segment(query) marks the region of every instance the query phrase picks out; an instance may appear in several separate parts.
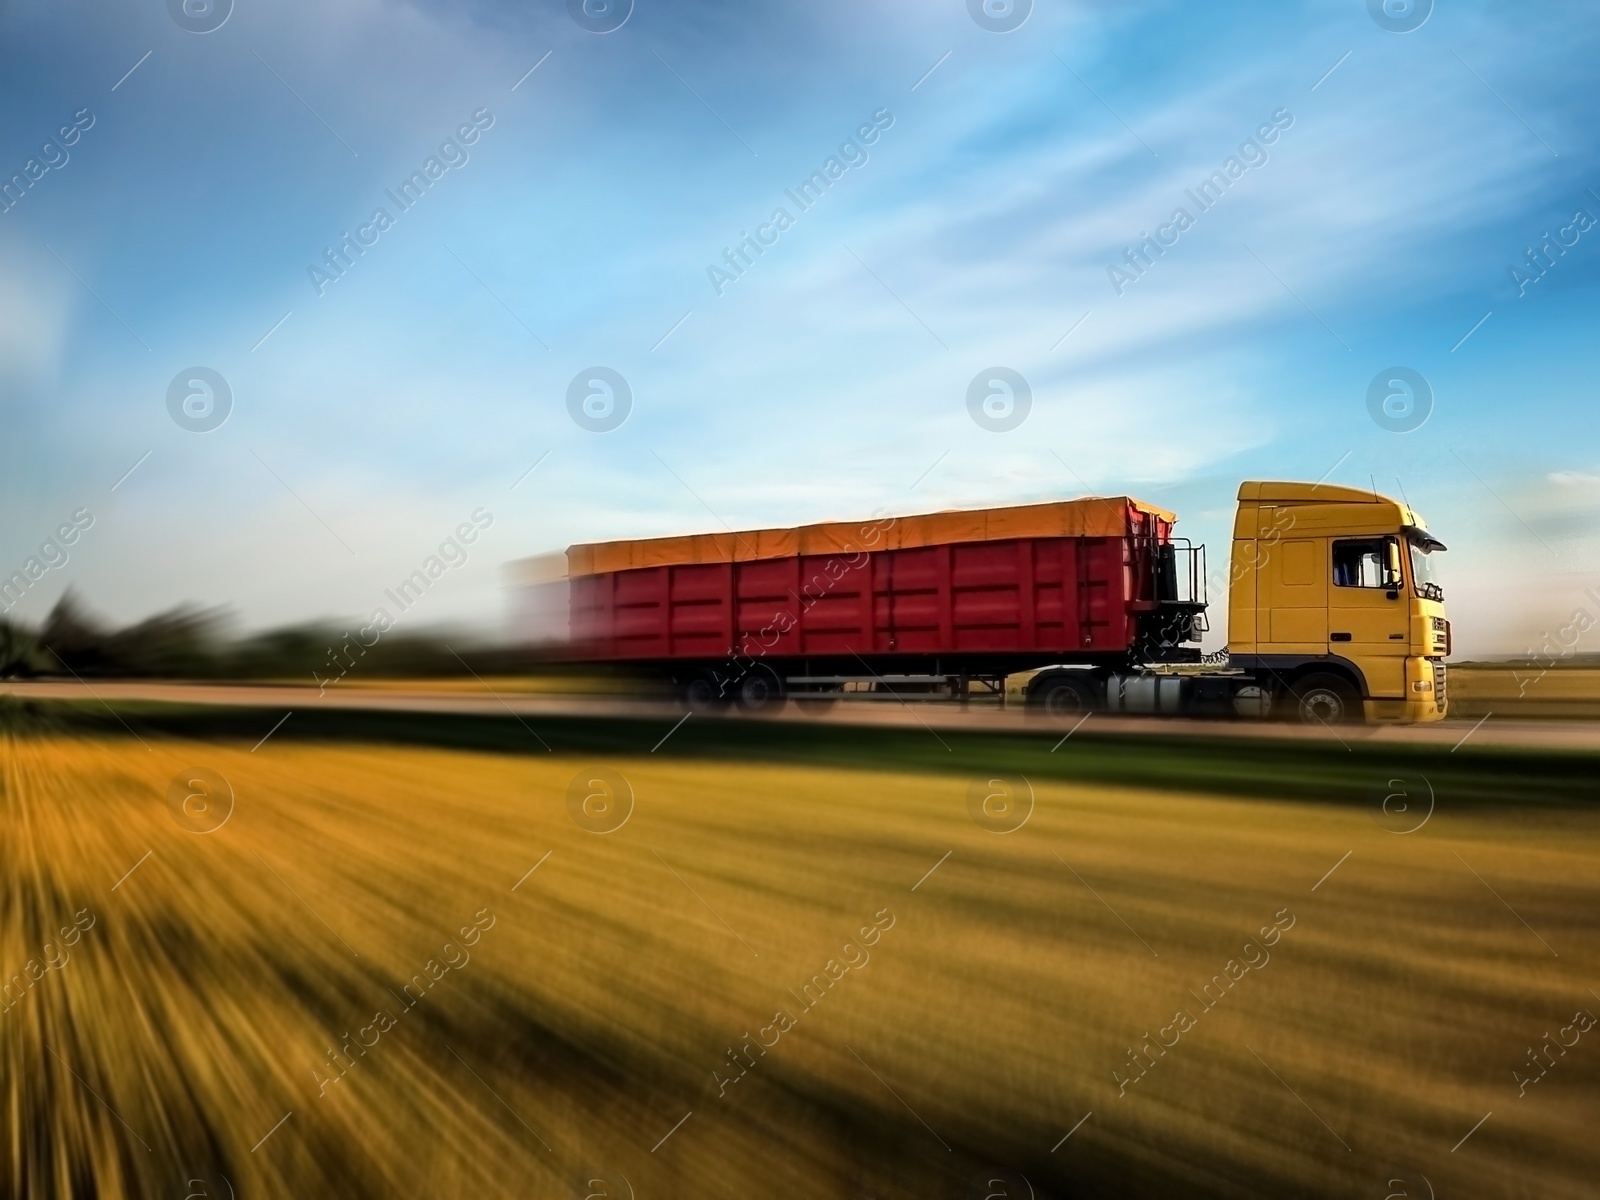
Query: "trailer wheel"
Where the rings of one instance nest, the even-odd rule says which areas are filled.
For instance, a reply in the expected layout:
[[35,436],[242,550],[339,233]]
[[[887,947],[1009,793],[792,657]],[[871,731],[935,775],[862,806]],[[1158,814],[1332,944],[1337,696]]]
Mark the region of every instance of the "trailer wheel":
[[1354,687],[1345,679],[1337,675],[1321,673],[1306,676],[1292,683],[1289,692],[1295,715],[1303,725],[1334,725],[1353,721],[1361,715],[1361,700]]
[[1062,672],[1048,677],[1029,688],[1028,697],[1029,703],[1049,716],[1057,717],[1084,714],[1103,708],[1103,694],[1096,680],[1084,672]]
[[699,671],[689,676],[680,683],[680,695],[684,704],[690,711],[703,712],[713,711],[726,707],[731,699],[724,693],[722,684],[713,672]]
[[736,699],[739,707],[746,712],[756,712],[767,711],[777,707],[783,703],[785,696],[784,681],[769,667],[757,664],[748,671],[738,685]]

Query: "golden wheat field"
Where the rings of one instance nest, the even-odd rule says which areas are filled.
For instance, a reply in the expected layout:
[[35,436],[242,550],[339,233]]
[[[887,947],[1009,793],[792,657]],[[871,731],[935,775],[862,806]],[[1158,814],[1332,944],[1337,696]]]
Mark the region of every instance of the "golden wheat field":
[[1546,667],[1536,662],[1526,666],[1472,664],[1452,669],[1451,711],[1454,716],[1477,718],[1487,712],[1497,712],[1504,716],[1531,718],[1595,718],[1600,715],[1600,671],[1590,667],[1564,666]]
[[1600,1029],[1586,1031],[1600,1009],[1600,819],[1580,807],[1440,811],[1415,834],[1398,835],[1358,807],[1037,783],[1031,818],[1009,834],[979,824],[959,775],[669,759],[471,752],[389,744],[228,741],[1,733],[0,836],[6,871],[0,934],[5,1110],[0,1189],[6,1196],[475,1197],[1453,1196],[1590,1197],[1600,1173]]

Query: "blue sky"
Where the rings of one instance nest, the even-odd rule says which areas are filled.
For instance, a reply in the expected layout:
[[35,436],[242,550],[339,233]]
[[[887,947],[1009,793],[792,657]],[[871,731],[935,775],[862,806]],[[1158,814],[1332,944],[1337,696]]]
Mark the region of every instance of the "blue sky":
[[[68,1],[0,6],[0,176],[17,172],[84,109],[94,123],[0,218],[0,566],[8,574],[77,509],[96,522],[16,610],[38,618],[68,584],[107,614],[128,620],[184,600],[233,606],[248,627],[365,614],[476,508],[495,520],[415,618],[506,627],[505,563],[578,541],[1126,491],[1174,508],[1223,570],[1232,497],[1241,478],[1328,479],[1405,493],[1453,548],[1444,578],[1464,652],[1518,651],[1564,621],[1597,579],[1600,473],[1594,398],[1600,224],[1519,295],[1508,269],[1583,206],[1600,219],[1595,56],[1600,20],[1590,4],[1443,3],[1412,33],[1385,31],[1360,0],[1227,6],[1038,2],[1020,29],[990,33],[957,0],[765,5],[639,2],[621,29],[589,33],[558,3],[238,0],[220,29],[188,32],[155,0],[117,10]],[[1406,434],[1381,429],[1367,413],[1368,382],[1397,364],[1421,372],[1435,393],[1427,424]],[[626,423],[605,434],[582,429],[567,414],[568,383],[593,365],[620,371],[634,397]],[[981,429],[967,413],[968,383],[994,365],[1020,372],[1034,394],[1027,420],[1004,434]],[[221,372],[235,399],[222,427],[195,434],[168,416],[168,384],[194,365]],[[386,196],[483,109],[494,122],[415,207],[403,212]],[[881,110],[894,121],[809,211],[785,196]],[[1294,120],[1207,212],[1185,198],[1277,112]],[[393,225],[319,296],[307,269],[382,206]],[[782,206],[794,223],[719,296],[706,270]],[[1107,269],[1182,206],[1194,224],[1119,295]]]

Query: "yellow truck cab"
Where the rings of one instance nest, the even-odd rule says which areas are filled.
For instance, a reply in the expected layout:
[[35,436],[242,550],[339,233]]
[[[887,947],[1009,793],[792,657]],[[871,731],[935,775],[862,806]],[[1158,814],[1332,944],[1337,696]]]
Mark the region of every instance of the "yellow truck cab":
[[1442,719],[1446,712],[1445,658],[1450,652],[1450,632],[1440,587],[1432,578],[1431,556],[1445,549],[1410,505],[1370,492],[1327,484],[1247,482],[1240,487],[1232,543],[1228,620],[1228,661],[1268,682],[1282,710],[1308,722],[1354,720],[1424,722]]

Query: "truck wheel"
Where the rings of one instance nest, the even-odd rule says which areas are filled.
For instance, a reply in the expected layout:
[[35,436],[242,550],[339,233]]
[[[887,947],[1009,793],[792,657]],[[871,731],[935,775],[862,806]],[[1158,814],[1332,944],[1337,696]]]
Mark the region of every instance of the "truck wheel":
[[749,670],[739,683],[736,698],[739,707],[746,712],[761,712],[773,709],[784,703],[785,691],[783,680],[769,667],[758,665]]
[[1082,672],[1065,672],[1046,678],[1044,682],[1031,687],[1028,694],[1030,704],[1050,716],[1057,717],[1083,714],[1103,708],[1103,694],[1096,680]]
[[1360,698],[1349,682],[1340,676],[1329,674],[1312,674],[1294,682],[1289,689],[1295,715],[1303,725],[1333,725],[1350,722],[1360,717],[1362,712]]
[[711,671],[693,673],[680,683],[680,693],[683,703],[690,711],[705,712],[714,711],[727,706],[729,699],[723,692],[721,683]]

